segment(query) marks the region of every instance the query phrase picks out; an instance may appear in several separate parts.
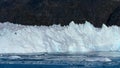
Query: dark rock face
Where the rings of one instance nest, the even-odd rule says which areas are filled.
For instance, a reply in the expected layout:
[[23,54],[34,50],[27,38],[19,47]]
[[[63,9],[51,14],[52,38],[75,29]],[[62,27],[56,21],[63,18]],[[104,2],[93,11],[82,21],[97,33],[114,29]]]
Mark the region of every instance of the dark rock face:
[[120,6],[118,7],[114,10],[112,14],[110,14],[109,18],[106,24],[110,26],[112,25],[116,25],[120,26]]
[[9,21],[15,23],[26,25],[50,25],[55,24],[68,25],[70,21],[74,21],[80,23],[84,23],[85,20],[87,20],[89,21],[97,27],[99,27],[104,23],[108,25],[120,25],[120,10],[119,6],[120,2],[119,0],[0,0],[0,21],[2,22]]

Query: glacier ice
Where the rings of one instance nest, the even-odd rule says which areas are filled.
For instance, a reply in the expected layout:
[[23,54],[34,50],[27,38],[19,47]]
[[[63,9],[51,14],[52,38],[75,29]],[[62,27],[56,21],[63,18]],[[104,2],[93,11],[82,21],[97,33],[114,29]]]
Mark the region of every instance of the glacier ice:
[[73,21],[67,26],[54,25],[50,26],[27,26],[15,24],[13,24],[9,22],[0,23],[0,53],[29,53],[46,52],[62,52],[73,53],[97,51],[120,51],[120,27],[116,26],[112,26],[108,27],[107,26],[103,24],[102,28],[95,28],[93,25],[86,21],[85,24],[75,24]]

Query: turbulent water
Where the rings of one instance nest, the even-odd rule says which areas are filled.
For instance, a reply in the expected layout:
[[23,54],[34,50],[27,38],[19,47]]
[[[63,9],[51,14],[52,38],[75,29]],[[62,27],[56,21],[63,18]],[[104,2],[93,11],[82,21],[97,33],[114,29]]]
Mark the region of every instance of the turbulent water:
[[27,26],[15,24],[13,24],[9,22],[0,23],[0,53],[30,53],[47,52],[49,53],[54,52],[71,53],[87,52],[102,51],[120,51],[120,27],[116,26],[107,27],[107,26],[103,24],[102,28],[95,28],[93,25],[86,21],[85,24],[76,24],[72,21],[68,26],[52,25],[54,26]]
[[57,53],[42,53],[26,54],[1,54],[0,57],[0,68],[119,68],[120,66],[120,53],[118,52],[90,52],[88,53],[79,53],[75,54]]

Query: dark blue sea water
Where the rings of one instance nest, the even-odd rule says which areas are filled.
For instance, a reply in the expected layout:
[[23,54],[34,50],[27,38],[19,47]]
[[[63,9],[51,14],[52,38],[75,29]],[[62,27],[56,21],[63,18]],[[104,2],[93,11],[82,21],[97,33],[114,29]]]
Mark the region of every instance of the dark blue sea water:
[[0,68],[120,68],[120,53],[118,52],[91,52],[87,53],[74,54],[66,53],[42,53],[26,54],[0,54]]

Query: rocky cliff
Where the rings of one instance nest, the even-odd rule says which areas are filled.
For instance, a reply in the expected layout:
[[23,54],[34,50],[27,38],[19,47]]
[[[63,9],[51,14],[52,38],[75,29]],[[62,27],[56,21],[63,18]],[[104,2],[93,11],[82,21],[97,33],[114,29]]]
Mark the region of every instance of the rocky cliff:
[[2,22],[9,21],[15,23],[26,25],[47,25],[58,24],[65,25],[69,24],[70,21],[74,21],[79,23],[83,23],[86,20],[91,22],[94,26],[99,27],[104,23],[108,25],[120,25],[120,0],[0,0],[0,21]]

